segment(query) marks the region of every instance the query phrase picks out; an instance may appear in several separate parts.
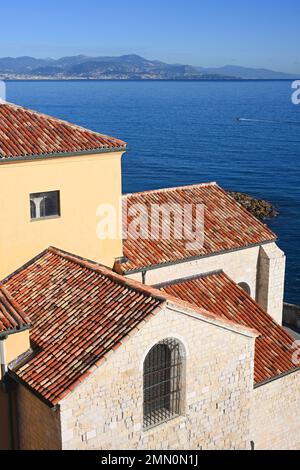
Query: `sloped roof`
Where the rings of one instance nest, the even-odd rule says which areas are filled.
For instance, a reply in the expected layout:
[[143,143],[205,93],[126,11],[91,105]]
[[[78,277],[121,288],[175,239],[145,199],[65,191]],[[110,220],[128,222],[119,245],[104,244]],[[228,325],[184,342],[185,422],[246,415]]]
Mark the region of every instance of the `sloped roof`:
[[[234,250],[259,244],[265,242],[274,241],[278,238],[269,228],[253,216],[225,191],[215,183],[204,184],[145,192],[126,195],[123,198],[123,218],[129,228],[133,219],[129,214],[130,209],[136,205],[143,205],[150,215],[152,208],[156,205],[175,208],[175,215],[180,221],[181,211],[185,204],[194,205],[204,205],[204,244],[203,248],[191,251],[186,240],[177,239],[173,236],[170,241],[162,238],[156,240],[129,237],[123,241],[124,248],[123,252],[128,261],[117,262],[115,266],[116,272],[127,273],[158,265],[178,262],[226,251]],[[162,227],[162,218],[160,218],[160,230]],[[149,219],[149,234],[150,232],[150,217]]]
[[28,317],[22,310],[18,304],[11,296],[0,282],[0,333],[8,333],[12,331],[16,331],[25,327],[30,326],[30,321]]
[[165,305],[169,303],[190,311],[213,323],[239,333],[254,336],[256,332],[225,319],[221,319],[212,313],[160,291],[124,277],[100,265],[66,253],[54,248],[50,248],[5,280],[5,286],[30,317],[32,323],[31,338],[33,354],[27,358],[26,363],[11,372],[19,379],[51,405],[55,405],[70,392],[99,366],[106,358],[107,353],[118,348],[127,335],[138,329]]
[[27,362],[16,371],[17,376],[50,403],[55,404],[92,372],[92,367],[100,364],[106,353],[117,348],[121,340],[164,304],[164,295],[158,291],[156,297],[143,288],[135,288],[132,283],[101,266],[92,264],[50,248],[38,257],[30,264],[5,281],[5,286],[30,317],[33,325],[31,332],[33,355]]
[[273,378],[297,368],[293,362],[292,357],[295,349],[293,348],[294,340],[290,335],[241,288],[234,283],[224,272],[217,272],[209,275],[201,276],[174,282],[169,284],[161,285],[160,289],[169,294],[178,297],[199,307],[212,311],[221,318],[225,318],[240,324],[254,329],[260,334],[256,339],[255,358],[255,383],[258,384]]
[[9,103],[0,104],[0,160],[21,157],[44,156],[96,151],[95,153],[103,151],[111,151],[126,148],[126,143],[118,139],[97,133],[58,119]]

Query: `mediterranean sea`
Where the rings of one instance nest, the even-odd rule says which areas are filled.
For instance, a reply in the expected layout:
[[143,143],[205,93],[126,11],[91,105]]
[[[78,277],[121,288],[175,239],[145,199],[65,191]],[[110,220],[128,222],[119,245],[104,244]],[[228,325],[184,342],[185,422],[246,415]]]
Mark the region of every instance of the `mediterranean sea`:
[[292,90],[290,81],[234,81],[169,82],[83,81],[7,82],[7,100],[70,121],[88,128],[124,139],[129,143],[129,150],[123,160],[123,192],[132,192],[148,189],[215,181],[226,189],[245,192],[254,196],[268,200],[274,204],[280,213],[279,217],[265,222],[279,235],[279,245],[287,254],[287,273],[285,301],[300,304],[300,107],[291,103]]

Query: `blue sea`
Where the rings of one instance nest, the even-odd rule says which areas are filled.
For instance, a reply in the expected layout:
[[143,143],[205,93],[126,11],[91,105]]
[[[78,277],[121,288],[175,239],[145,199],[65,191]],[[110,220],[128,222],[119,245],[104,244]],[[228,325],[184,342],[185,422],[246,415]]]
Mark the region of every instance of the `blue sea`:
[[[285,301],[300,304],[300,106],[293,105],[291,100],[292,90],[290,81],[190,82],[156,82],[88,81],[50,82],[8,82],[7,95],[8,100],[107,134],[121,138],[129,142],[129,150],[123,161],[123,192],[132,192],[147,189],[216,181],[226,189],[245,192],[257,197],[269,200],[279,209],[280,217],[266,222],[280,237],[279,244],[288,256]],[[237,117],[251,120],[247,121],[237,121]]]

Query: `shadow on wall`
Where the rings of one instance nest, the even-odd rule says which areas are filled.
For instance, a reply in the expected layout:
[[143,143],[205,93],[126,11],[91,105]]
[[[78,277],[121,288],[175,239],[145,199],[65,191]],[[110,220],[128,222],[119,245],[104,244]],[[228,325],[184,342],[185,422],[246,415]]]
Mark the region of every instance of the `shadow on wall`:
[[284,303],[283,314],[283,323],[284,325],[293,329],[299,332],[300,332],[300,306]]

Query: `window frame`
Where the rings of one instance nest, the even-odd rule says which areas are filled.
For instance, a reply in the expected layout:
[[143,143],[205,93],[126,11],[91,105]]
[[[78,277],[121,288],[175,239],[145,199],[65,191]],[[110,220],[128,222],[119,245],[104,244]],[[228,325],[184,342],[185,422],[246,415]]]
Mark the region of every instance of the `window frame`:
[[[143,366],[143,430],[145,431],[161,425],[182,416],[183,411],[183,405],[185,393],[184,389],[185,377],[185,353],[183,348],[181,342],[173,338],[168,338],[156,343],[148,352],[144,359]],[[162,363],[162,367],[155,367],[159,362],[155,355],[160,355],[160,359],[163,354],[157,350],[163,346],[168,347],[170,352],[170,361],[169,366],[166,362]],[[155,389],[161,390],[164,393],[157,395]],[[150,377],[152,374],[156,375],[156,380],[152,377],[152,383]],[[150,389],[154,389],[152,396]],[[157,403],[163,405],[157,407]],[[151,402],[153,403],[151,410]]]
[[[30,210],[30,219],[32,222],[59,218],[61,217],[61,205],[60,190],[53,190],[49,191],[39,192],[29,194]],[[40,214],[41,212],[41,207],[42,203],[46,200],[47,195],[52,195],[55,194],[56,198],[57,213],[50,215],[32,217],[32,213],[31,204],[33,203],[35,206],[35,212]],[[36,201],[34,201],[38,199],[40,199],[39,203],[39,207],[36,206]]]

